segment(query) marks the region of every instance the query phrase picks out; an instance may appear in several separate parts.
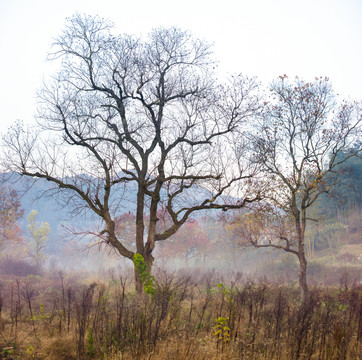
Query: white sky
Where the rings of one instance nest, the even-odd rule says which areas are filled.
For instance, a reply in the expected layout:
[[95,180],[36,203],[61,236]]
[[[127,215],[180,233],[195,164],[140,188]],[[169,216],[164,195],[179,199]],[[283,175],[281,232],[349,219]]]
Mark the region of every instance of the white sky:
[[342,96],[362,100],[362,0],[356,0],[202,0],[185,0],[181,1],[161,0],[59,0],[0,0],[0,131],[4,132],[17,118],[28,122],[32,120],[36,105],[35,93],[41,86],[42,81],[51,70],[51,65],[45,61],[52,39],[60,33],[64,25],[66,17],[78,12],[105,17],[116,23],[118,32],[137,34],[146,33],[154,27],[176,25],[184,29],[191,30],[194,35],[215,43],[215,54],[220,63],[220,68],[231,73],[240,72],[250,76],[256,76],[265,84],[280,75],[285,74],[292,77],[297,75],[306,80],[311,80],[316,76],[329,76],[335,88]]

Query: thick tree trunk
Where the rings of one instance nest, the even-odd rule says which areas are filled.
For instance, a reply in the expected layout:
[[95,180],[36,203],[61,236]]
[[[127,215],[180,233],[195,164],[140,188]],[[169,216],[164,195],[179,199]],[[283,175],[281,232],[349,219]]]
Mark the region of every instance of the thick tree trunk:
[[150,273],[151,273],[154,260],[154,258],[151,253],[152,252],[145,254],[144,256],[145,262],[148,268]]
[[[145,195],[143,186],[143,182],[139,182],[138,185],[137,199],[136,216],[136,252],[144,257],[144,201]],[[144,288],[142,280],[141,275],[134,265],[134,276],[136,295],[140,299],[144,293]]]
[[134,268],[134,273],[135,289],[137,298],[140,298],[144,293],[144,287],[142,282],[141,277],[135,266]]
[[143,219],[144,213],[144,204],[145,196],[143,186],[143,184],[138,184],[137,202],[136,215],[136,248],[138,253],[142,255],[143,255],[144,249],[144,217]]
[[300,267],[299,276],[299,284],[301,292],[301,299],[303,304],[306,304],[309,300],[309,290],[307,282],[307,261],[305,256],[304,251],[298,255]]
[[[134,276],[135,286],[136,296],[141,299],[144,294],[145,294],[144,281],[142,281],[142,275],[136,268],[136,266],[134,266]],[[150,254],[139,254],[143,256],[145,265],[147,266],[146,271],[149,277],[151,275],[153,262],[154,262],[154,257]]]

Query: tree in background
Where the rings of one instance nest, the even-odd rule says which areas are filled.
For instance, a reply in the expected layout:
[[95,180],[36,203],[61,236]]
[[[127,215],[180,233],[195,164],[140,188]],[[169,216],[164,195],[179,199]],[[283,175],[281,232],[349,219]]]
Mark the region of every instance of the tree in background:
[[23,211],[16,191],[8,187],[2,187],[0,190],[0,245],[3,246],[8,242],[13,242],[20,241],[22,236],[22,232],[19,227],[18,222],[23,216]]
[[228,267],[237,268],[240,264],[240,257],[239,246],[237,243],[237,235],[229,231],[228,228],[229,218],[233,216],[229,212],[223,212],[219,213],[207,214],[200,218],[199,221],[201,228],[206,237],[211,240],[207,250],[207,257],[214,260],[213,267],[217,266],[220,267]]
[[211,240],[205,233],[202,228],[200,223],[194,219],[189,219],[178,232],[171,237],[165,242],[161,244],[158,253],[161,258],[177,258],[179,257],[188,262],[191,258],[196,257],[205,262],[206,255],[210,249],[211,245]]
[[[311,217],[321,219],[316,223],[310,224],[309,233],[314,239],[315,246],[317,250],[329,248],[335,248],[347,243],[361,243],[362,221],[361,220],[362,208],[362,158],[355,156],[350,158],[337,167],[335,172],[331,174],[327,182],[332,184],[329,191],[321,196],[311,210]],[[339,158],[343,159],[356,149],[362,145],[359,141],[350,149],[348,149],[340,154]],[[339,180],[337,183],[336,178]]]
[[[189,33],[176,28],[153,30],[146,40],[126,35],[111,35],[112,25],[101,18],[76,15],[67,20],[66,28],[56,41],[52,59],[61,61],[59,74],[38,93],[40,99],[38,120],[41,131],[24,130],[20,124],[10,129],[4,140],[6,146],[5,165],[7,169],[29,177],[46,179],[54,184],[54,190],[65,200],[73,203],[75,209],[84,208],[94,213],[100,221],[99,238],[112,247],[122,256],[133,261],[136,253],[143,257],[146,266],[151,270],[156,243],[172,236],[195,212],[205,209],[237,209],[260,198],[248,182],[258,168],[245,160],[245,144],[235,143],[236,138],[242,138],[246,122],[260,110],[258,87],[255,81],[242,76],[236,76],[226,83],[218,82],[214,73],[216,63],[213,58],[210,45],[193,37]],[[115,219],[122,208],[129,185],[137,189],[135,216],[135,251],[116,234]],[[162,203],[171,217],[170,226],[160,232],[156,232],[157,214]],[[136,290],[140,294],[143,288],[141,278],[135,268]],[[239,199],[230,198],[230,193]]]
[[114,221],[115,223],[115,232],[118,239],[130,249],[134,251],[136,250],[136,245],[135,241],[136,235],[136,215],[130,211],[117,216]]
[[28,223],[27,228],[27,232],[30,238],[30,255],[33,260],[36,267],[40,269],[43,265],[44,261],[46,258],[44,252],[45,247],[48,240],[48,236],[51,231],[50,226],[47,222],[43,222],[39,223],[36,219],[38,213],[36,210],[32,210],[27,217]]
[[331,190],[341,178],[333,175],[342,165],[360,153],[361,146],[351,147],[361,135],[361,104],[344,102],[337,106],[335,97],[328,79],[318,78],[309,83],[297,78],[290,82],[286,75],[281,77],[271,85],[271,97],[269,106],[263,117],[255,125],[254,131],[251,136],[255,162],[263,168],[266,177],[263,182],[266,202],[261,206],[254,207],[237,216],[232,227],[239,231],[245,246],[252,246],[258,248],[272,248],[282,250],[297,256],[299,263],[299,282],[303,302],[308,302],[307,262],[305,251],[305,237],[307,222],[311,220],[308,212],[321,195]]
[[339,154],[337,160],[342,162],[326,180],[330,186],[330,190],[319,198],[317,204],[317,211],[324,217],[329,218],[338,217],[341,208],[347,209],[360,208],[362,207],[362,158],[359,156],[354,156],[350,157],[349,155],[354,153],[356,149],[361,148],[361,142],[357,141],[351,148],[347,149]]

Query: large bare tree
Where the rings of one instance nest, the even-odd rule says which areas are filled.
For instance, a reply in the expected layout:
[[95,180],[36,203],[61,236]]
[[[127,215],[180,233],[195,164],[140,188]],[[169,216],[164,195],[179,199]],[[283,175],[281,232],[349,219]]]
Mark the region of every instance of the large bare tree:
[[246,211],[234,221],[234,228],[240,232],[245,244],[258,248],[270,248],[282,250],[297,256],[300,265],[299,282],[303,302],[308,301],[307,263],[305,252],[305,234],[307,222],[315,220],[308,217],[308,212],[320,196],[331,191],[334,184],[339,181],[338,167],[350,157],[358,155],[362,150],[358,139],[361,135],[361,104],[354,102],[343,102],[338,104],[337,99],[327,78],[318,78],[309,83],[297,78],[292,82],[286,76],[282,76],[271,85],[271,98],[267,110],[259,120],[254,122],[255,127],[251,141],[254,149],[254,161],[261,165],[265,173],[263,182],[265,199],[264,203],[253,207],[250,211]]
[[[150,270],[154,261],[152,254],[157,242],[167,239],[177,231],[194,212],[204,209],[219,209],[226,210],[239,207],[260,197],[251,191],[245,196],[249,181],[257,167],[246,166],[243,147],[233,141],[242,135],[244,123],[260,109],[257,85],[255,81],[241,76],[232,77],[228,83],[219,84],[213,71],[217,65],[213,59],[210,45],[177,28],[153,30],[146,39],[125,35],[115,36],[111,34],[112,26],[108,21],[94,17],[76,15],[68,19],[66,29],[56,40],[51,58],[60,64],[60,72],[38,93],[40,98],[38,121],[41,131],[23,130],[20,125],[13,127],[5,138],[7,168],[26,176],[45,179],[51,182],[64,199],[72,199],[75,209],[84,206],[101,220],[102,225],[98,237],[114,248],[121,256],[133,260],[135,253],[141,254]],[[116,235],[114,218],[123,212],[121,194],[131,186],[137,190],[135,212],[136,232],[135,237],[136,253]],[[157,233],[157,210],[164,205],[172,220],[170,226]],[[137,292],[142,292],[141,280],[135,270]],[[231,199],[240,196],[242,190],[244,195],[237,202]]]

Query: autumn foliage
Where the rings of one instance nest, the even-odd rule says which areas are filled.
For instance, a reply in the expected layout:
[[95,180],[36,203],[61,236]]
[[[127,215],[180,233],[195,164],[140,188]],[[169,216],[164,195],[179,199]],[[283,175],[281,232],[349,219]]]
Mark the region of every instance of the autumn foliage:
[[191,258],[195,256],[200,257],[204,257],[211,248],[211,239],[207,235],[198,221],[194,219],[190,219],[190,220],[186,222],[181,230],[180,230],[168,240],[160,244],[159,255],[162,258],[173,258],[178,257],[182,258],[187,261]]
[[18,224],[18,220],[22,218],[23,214],[23,210],[20,208],[21,204],[18,197],[17,192],[9,187],[0,188],[0,243],[2,247],[5,243],[9,241],[21,241],[22,232]]

